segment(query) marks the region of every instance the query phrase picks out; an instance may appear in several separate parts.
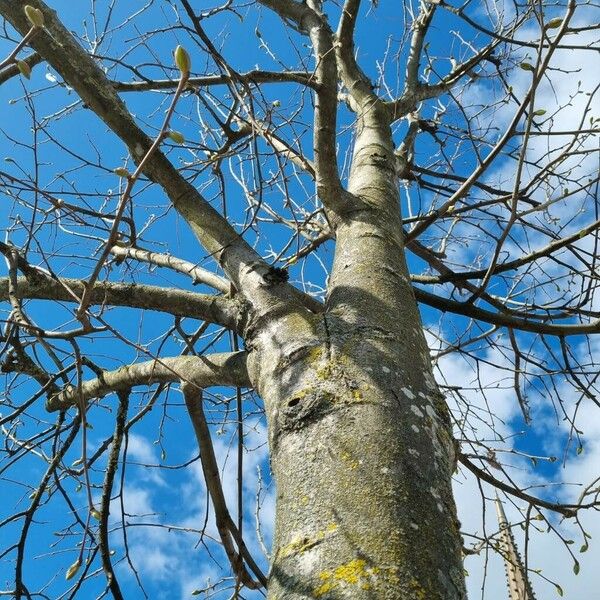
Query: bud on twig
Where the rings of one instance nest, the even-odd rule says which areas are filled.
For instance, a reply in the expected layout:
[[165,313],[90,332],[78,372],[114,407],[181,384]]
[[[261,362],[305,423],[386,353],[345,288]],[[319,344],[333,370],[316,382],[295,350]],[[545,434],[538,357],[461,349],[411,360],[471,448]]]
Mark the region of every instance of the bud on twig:
[[81,561],[78,559],[77,561],[70,566],[66,573],[65,578],[67,580],[69,580],[73,578],[79,569],[81,565]]
[[33,27],[44,28],[44,16],[41,10],[34,7],[30,5],[25,5],[24,10],[25,14],[30,23]]
[[130,172],[126,169],[122,167],[118,167],[113,170],[114,173],[120,177],[124,178],[128,178],[131,176]]
[[189,55],[185,49],[180,45],[178,45],[175,50],[174,57],[175,55],[175,62],[177,66],[181,72],[181,74],[186,76],[190,74],[191,62]]
[[555,18],[551,20],[546,24],[546,29],[554,29],[559,27],[562,25],[563,19],[561,18]]
[[20,60],[16,63],[20,72],[25,78],[30,79],[31,75],[31,69],[28,63],[24,61]]
[[178,131],[172,130],[168,132],[168,137],[173,141],[178,144],[183,144],[185,141],[185,137]]

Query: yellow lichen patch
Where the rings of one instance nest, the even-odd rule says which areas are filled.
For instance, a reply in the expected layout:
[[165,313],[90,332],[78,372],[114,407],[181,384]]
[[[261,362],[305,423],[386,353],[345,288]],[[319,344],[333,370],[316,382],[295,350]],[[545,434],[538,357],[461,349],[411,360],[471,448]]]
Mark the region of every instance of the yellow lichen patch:
[[343,380],[346,378],[345,367],[347,367],[348,359],[344,354],[332,357],[320,368],[316,372],[317,378],[323,380],[335,377]]
[[321,597],[328,593],[338,585],[333,582],[329,581],[326,581],[326,582],[317,587],[314,591],[315,597]]
[[[284,558],[291,555],[305,552],[318,544],[328,535],[334,532],[338,527],[336,523],[331,523],[324,530],[318,531],[313,537],[304,536],[298,537],[288,544],[280,548],[277,553],[279,558]],[[308,497],[304,497],[308,500]]]
[[310,386],[307,387],[295,393],[292,399],[293,400],[301,400],[307,396],[314,392],[314,388]]
[[352,458],[350,454],[347,452],[343,452],[341,455],[342,460],[348,464],[349,468],[354,469],[356,469],[359,465],[360,464],[358,460]]
[[371,589],[371,584],[370,579],[378,574],[380,570],[378,567],[367,567],[367,562],[363,559],[353,559],[353,560],[338,567],[332,571],[327,570],[320,573],[319,578],[324,582],[314,590],[315,597],[321,597],[343,584],[352,585],[360,585],[361,589]]
[[413,577],[408,584],[414,593],[414,597],[420,600],[425,600],[426,596],[425,590],[421,584]]
[[323,348],[320,346],[313,346],[310,351],[308,355],[309,360],[312,362],[316,362],[320,360],[323,354]]
[[332,368],[330,364],[329,363],[324,366],[320,368],[316,371],[316,375],[318,379],[323,380],[328,379],[330,376],[332,372]]
[[361,401],[363,397],[361,392],[357,389],[353,389],[352,392],[353,399],[358,402],[359,401]]
[[369,569],[366,568],[366,561],[363,559],[354,559],[348,563],[341,565],[334,570],[334,578],[349,583],[354,584],[358,583],[361,577],[366,577],[379,571],[378,567],[374,567]]

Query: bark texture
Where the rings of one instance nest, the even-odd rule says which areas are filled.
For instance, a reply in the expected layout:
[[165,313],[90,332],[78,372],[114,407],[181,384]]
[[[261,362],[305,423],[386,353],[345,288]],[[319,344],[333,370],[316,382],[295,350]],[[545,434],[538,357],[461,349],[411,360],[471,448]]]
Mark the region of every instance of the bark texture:
[[272,599],[326,598],[331,599],[465,599],[459,528],[451,488],[451,476],[455,466],[455,451],[447,407],[432,376],[429,355],[404,259],[391,138],[384,114],[371,110],[359,123],[349,190],[362,205],[343,217],[337,231],[337,249],[325,314],[317,315],[299,309],[271,316],[251,337],[252,349],[249,355],[249,375],[266,404],[269,423],[272,467],[277,485],[276,529],[268,597]]

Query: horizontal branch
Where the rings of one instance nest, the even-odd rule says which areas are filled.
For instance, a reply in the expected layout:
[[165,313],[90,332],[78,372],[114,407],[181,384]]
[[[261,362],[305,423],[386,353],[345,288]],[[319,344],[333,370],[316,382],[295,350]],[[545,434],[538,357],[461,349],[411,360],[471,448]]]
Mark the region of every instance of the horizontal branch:
[[[90,296],[91,304],[98,305],[117,306],[159,311],[182,317],[189,317],[219,324],[231,329],[236,329],[240,315],[240,306],[236,300],[209,294],[200,294],[183,290],[140,284],[117,283],[98,280],[94,285]],[[78,302],[84,290],[85,280],[66,278],[56,280],[50,277],[44,278],[40,277],[30,280],[20,276],[17,280],[17,294],[19,298],[26,299],[53,300],[71,302]],[[9,300],[9,277],[0,277],[0,302]]]
[[[570,235],[555,240],[545,246],[511,261],[505,263],[501,263],[495,266],[492,274],[496,275],[511,270],[515,270],[540,258],[550,258],[553,253],[567,246],[580,240],[600,228],[600,220],[597,220],[592,223]],[[471,279],[479,279],[485,276],[487,269],[479,269],[480,270],[454,272],[432,276],[415,276],[415,281],[422,283],[431,283],[435,284],[444,283],[450,281],[454,283]]]
[[224,293],[228,293],[231,289],[230,283],[225,279],[208,270],[198,266],[186,260],[167,254],[158,253],[138,248],[133,247],[114,245],[110,251],[114,256],[122,258],[130,258],[158,266],[168,268],[188,276],[193,279],[194,284],[204,284],[214,288]]
[[[301,71],[294,71],[274,72],[258,70],[253,70],[245,73],[238,73],[239,77],[250,83],[258,84],[269,83],[299,83],[315,89],[319,87],[312,73]],[[115,90],[121,92],[138,92],[142,91],[175,89],[178,80],[145,80],[128,82],[113,81],[111,82]],[[188,87],[205,87],[217,85],[226,85],[231,83],[231,78],[224,74],[219,75],[210,75],[202,77],[190,77],[188,81]]]
[[492,312],[469,303],[459,302],[451,299],[438,296],[417,287],[413,287],[416,299],[420,302],[444,312],[450,312],[495,325],[539,334],[563,336],[572,335],[582,335],[594,333],[600,333],[600,322],[596,320],[586,324],[557,324],[542,322],[538,320],[530,320],[498,312]]
[[[104,372],[101,377],[84,382],[81,387],[81,399],[86,402],[93,398],[101,398],[113,392],[130,389],[135,386],[184,381],[199,388],[215,386],[225,386],[248,387],[250,384],[246,367],[246,352],[220,353],[203,356],[185,356],[157,359],[141,363],[126,365],[116,370]],[[79,402],[77,387],[72,386],[48,398],[46,409],[50,412],[65,410]]]
[[478,467],[465,456],[462,453],[459,457],[459,462],[477,477],[496,488],[525,501],[540,508],[544,508],[561,514],[566,517],[571,517],[575,516],[578,509],[582,508],[581,506],[566,504],[561,504],[553,503],[531,495],[494,477],[482,469]]

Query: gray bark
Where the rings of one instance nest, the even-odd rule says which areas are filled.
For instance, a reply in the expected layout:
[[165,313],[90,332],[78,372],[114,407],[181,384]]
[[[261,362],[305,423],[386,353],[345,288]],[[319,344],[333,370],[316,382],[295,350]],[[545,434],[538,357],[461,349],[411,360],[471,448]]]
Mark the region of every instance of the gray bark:
[[465,599],[459,525],[451,490],[451,476],[456,464],[448,408],[434,381],[420,319],[404,260],[397,192],[394,178],[391,137],[384,115],[372,110],[359,124],[349,191],[363,203],[360,211],[344,217],[337,230],[337,249],[325,313],[317,316],[298,309],[270,319],[252,338],[253,350],[249,356],[249,375],[265,402],[269,421],[271,460],[277,487],[276,527],[268,597],[272,599],[331,598]]

